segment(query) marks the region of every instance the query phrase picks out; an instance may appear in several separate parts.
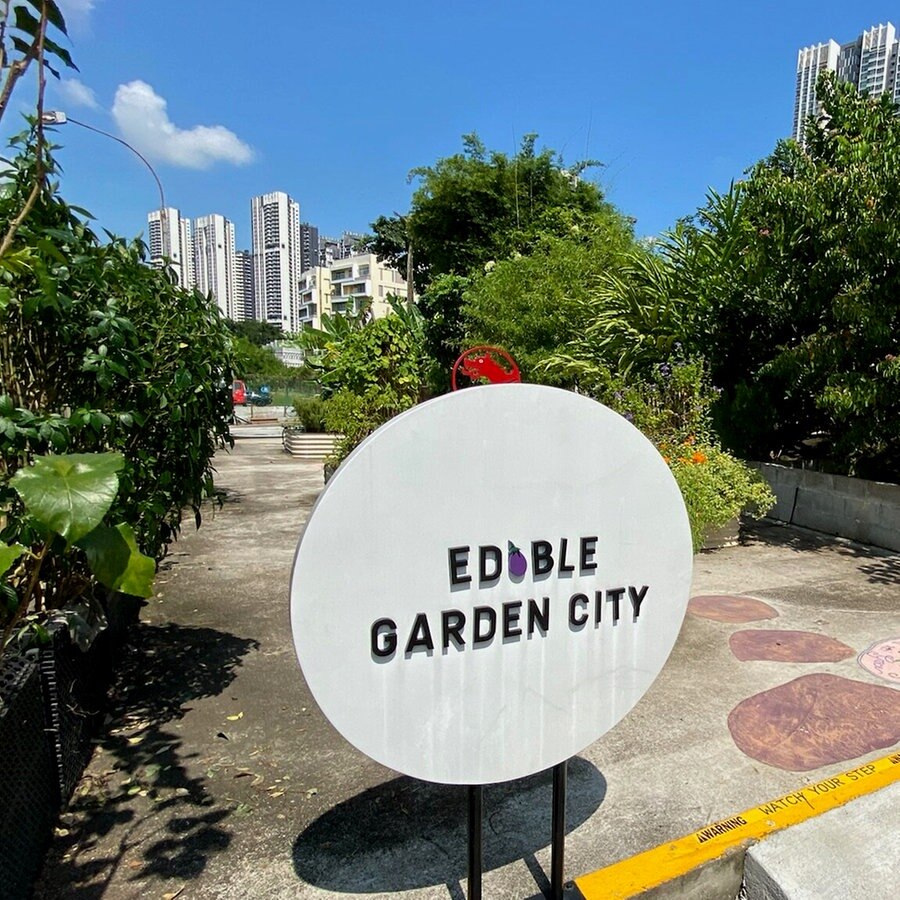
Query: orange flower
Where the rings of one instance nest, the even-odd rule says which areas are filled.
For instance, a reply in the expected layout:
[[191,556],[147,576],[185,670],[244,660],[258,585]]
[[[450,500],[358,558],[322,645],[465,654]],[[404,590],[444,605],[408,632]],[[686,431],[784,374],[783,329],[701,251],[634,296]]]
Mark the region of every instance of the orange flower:
[[705,454],[700,451],[697,451],[692,454],[691,459],[692,463],[701,464],[706,462],[708,458]]

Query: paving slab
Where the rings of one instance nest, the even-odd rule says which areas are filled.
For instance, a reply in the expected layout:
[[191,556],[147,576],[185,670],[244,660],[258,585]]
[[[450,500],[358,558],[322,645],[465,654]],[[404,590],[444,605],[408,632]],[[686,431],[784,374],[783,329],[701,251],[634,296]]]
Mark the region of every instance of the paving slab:
[[[344,741],[321,715],[304,682],[295,659],[289,623],[288,588],[294,549],[310,509],[322,487],[322,467],[284,455],[279,439],[244,440],[217,458],[217,485],[226,492],[222,509],[208,508],[200,531],[188,527],[161,568],[156,590],[125,653],[106,730],[57,834],[35,895],[41,898],[186,898],[465,897],[465,789],[417,782],[373,763]],[[765,601],[778,615],[742,625],[688,614],[671,657],[656,683],[627,718],[570,763],[566,871],[571,877],[589,872],[890,752],[875,748],[856,758],[803,771],[783,769],[742,752],[729,731],[729,714],[745,700],[807,675],[830,676],[897,691],[897,687],[857,664],[857,654],[900,633],[900,556],[777,524],[755,528],[743,545],[700,554],[695,561],[693,594],[747,596]],[[550,773],[485,789],[485,898],[532,898],[547,888],[550,863]],[[733,632],[749,629],[779,629],[823,635],[854,650],[852,656],[825,662],[738,659],[728,643]]]
[[900,857],[900,829],[896,828],[900,806],[900,783],[896,783],[877,792],[772,836],[749,850],[745,862],[744,887],[746,900],[869,900],[874,896],[891,896],[896,893],[898,861]]

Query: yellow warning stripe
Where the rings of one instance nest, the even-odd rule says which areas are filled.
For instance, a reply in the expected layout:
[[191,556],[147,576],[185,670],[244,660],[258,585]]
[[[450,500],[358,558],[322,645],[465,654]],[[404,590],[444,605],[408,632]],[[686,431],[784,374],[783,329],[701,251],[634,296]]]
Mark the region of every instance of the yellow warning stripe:
[[827,778],[728,818],[715,822],[688,835],[575,879],[575,883],[585,900],[626,900],[644,891],[670,881],[723,854],[735,846],[758,840],[773,832],[821,814],[888,785],[900,779],[900,753],[895,753],[832,777]]

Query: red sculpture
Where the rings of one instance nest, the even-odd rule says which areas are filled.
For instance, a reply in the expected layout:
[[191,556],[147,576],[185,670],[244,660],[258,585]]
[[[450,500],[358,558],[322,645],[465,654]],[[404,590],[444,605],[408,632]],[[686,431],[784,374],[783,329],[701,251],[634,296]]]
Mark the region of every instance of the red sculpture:
[[508,352],[499,347],[481,345],[469,349],[459,356],[452,369],[451,384],[454,391],[458,389],[457,380],[457,373],[464,375],[473,382],[483,381],[492,384],[521,383],[519,368]]

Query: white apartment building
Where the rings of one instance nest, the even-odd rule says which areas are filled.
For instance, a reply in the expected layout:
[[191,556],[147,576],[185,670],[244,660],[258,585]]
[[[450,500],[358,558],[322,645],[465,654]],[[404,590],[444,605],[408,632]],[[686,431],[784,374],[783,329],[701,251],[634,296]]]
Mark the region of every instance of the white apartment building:
[[840,45],[835,40],[801,49],[798,54],[796,89],[792,137],[802,143],[805,124],[808,117],[819,112],[815,91],[816,80],[823,71],[834,71],[839,80],[854,84],[860,92],[874,97],[888,92],[894,102],[900,101],[900,67],[897,62],[900,51],[895,27],[890,22],[872,27],[850,42]]
[[148,215],[148,243],[150,250],[151,264],[156,268],[162,268],[166,259],[176,274],[178,285],[189,290],[194,287],[194,261],[191,224],[189,220],[182,217],[178,208],[167,207],[151,211]]
[[251,199],[251,223],[256,315],[258,319],[276,325],[284,331],[295,331],[299,329],[297,306],[298,296],[298,281],[301,273],[300,234],[299,224],[300,214],[299,204],[284,192],[272,192]]
[[387,298],[392,295],[405,300],[407,290],[406,281],[398,271],[379,262],[375,254],[358,254],[336,261],[330,268],[323,266],[315,267],[301,274],[299,285],[298,319],[300,328],[311,327],[320,328],[322,314],[357,314],[365,308],[369,308],[373,318],[381,318],[391,311]]
[[193,229],[195,287],[205,295],[212,295],[224,316],[236,321],[243,318],[243,310],[238,303],[236,279],[235,236],[234,225],[222,215],[213,214],[194,219]]
[[837,71],[841,48],[834,40],[825,43],[801,49],[798,54],[797,79],[795,98],[793,136],[797,141],[802,141],[805,124],[808,117],[818,112],[816,97],[816,85],[819,75],[825,71]]
[[295,344],[283,341],[275,341],[265,346],[276,355],[274,356],[286,366],[294,368],[298,368],[303,366],[306,358],[304,349]]

